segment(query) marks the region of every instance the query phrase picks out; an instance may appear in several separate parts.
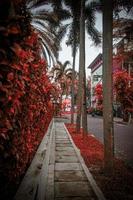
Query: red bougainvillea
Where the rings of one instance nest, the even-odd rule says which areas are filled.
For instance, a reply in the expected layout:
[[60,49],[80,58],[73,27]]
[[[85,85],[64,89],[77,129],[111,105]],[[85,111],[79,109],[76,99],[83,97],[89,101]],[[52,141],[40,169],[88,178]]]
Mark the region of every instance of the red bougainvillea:
[[111,173],[111,176],[104,173],[104,148],[103,144],[99,142],[97,138],[92,135],[92,134],[88,133],[88,135],[84,136],[83,135],[82,128],[79,133],[76,133],[75,128],[76,130],[76,124],[65,124],[75,144],[79,149],[82,156],[85,162],[87,167],[88,167],[96,181],[96,182],[102,191],[104,195],[108,200],[125,199],[131,199],[133,195],[133,189],[132,191],[133,185],[133,180],[132,182],[133,176],[133,169],[128,166],[126,166],[124,162],[118,158],[114,158],[114,170],[112,175]]
[[[129,75],[127,71],[123,70],[119,70],[117,69],[113,74],[113,90],[115,99],[113,100],[119,102],[123,111],[123,117],[127,119],[123,119],[128,121],[128,112],[133,112],[133,79],[131,75]],[[94,91],[95,92],[96,108],[98,110],[102,110],[103,106],[103,91],[102,84],[97,84]]]
[[[4,75],[1,70],[1,79],[2,83],[0,87],[1,93],[2,95],[0,100],[1,100],[2,109],[0,110],[2,126],[0,128],[1,136],[0,134],[1,143],[0,148],[3,153],[2,154],[3,159],[8,161],[8,164],[4,166],[4,170],[7,176],[12,179],[15,177],[20,175],[25,168],[34,151],[39,143],[42,137],[51,117],[52,111],[52,105],[50,101],[50,97],[53,87],[48,78],[46,71],[46,62],[38,57],[36,51],[38,49],[37,44],[37,35],[33,32],[28,38],[33,44],[34,48],[27,44],[27,39],[23,40],[21,44],[14,43],[12,49],[15,55],[16,59],[12,63],[8,63],[7,70]],[[22,48],[25,44],[26,48]],[[10,166],[9,162],[12,162]],[[9,169],[12,166],[12,170]]]
[[100,84],[97,84],[94,91],[95,95],[96,103],[96,109],[100,111],[102,111],[103,107],[103,89],[102,84],[98,83]]
[[80,133],[76,133],[76,125],[74,124],[65,124],[68,130],[71,135],[73,140],[76,145],[80,150],[83,157],[88,166],[91,165],[100,164],[100,166],[103,166],[103,156],[104,158],[103,146],[93,135],[89,134],[85,136],[83,136],[82,129],[81,129]]
[[25,30],[23,24],[23,17],[10,18],[5,20],[3,26],[1,23],[0,36],[0,109],[0,178],[0,187],[8,196],[7,190],[10,183],[17,183],[27,168],[48,126],[53,114],[53,106],[51,100],[52,97],[55,92],[56,88],[50,81],[47,75],[47,65],[46,61],[41,59],[38,43],[38,36],[31,28],[29,22],[25,23]]
[[133,78],[131,78],[127,72],[123,70],[120,70],[114,73],[114,91],[116,95],[116,100],[121,103],[122,109],[123,107],[123,111],[125,114],[126,119],[128,117],[127,114],[128,111],[133,112]]

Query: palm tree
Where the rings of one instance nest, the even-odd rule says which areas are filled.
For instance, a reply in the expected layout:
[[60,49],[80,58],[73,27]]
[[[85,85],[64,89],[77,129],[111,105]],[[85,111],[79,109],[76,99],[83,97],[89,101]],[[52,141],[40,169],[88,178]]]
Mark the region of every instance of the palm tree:
[[[51,65],[51,60],[53,64],[55,64],[57,59],[58,59],[58,53],[60,49],[60,44],[61,40],[66,32],[66,25],[62,25],[60,22],[63,20],[64,20],[69,16],[69,12],[63,9],[61,9],[61,2],[59,1],[55,3],[55,1],[53,0],[35,0],[37,1],[32,0],[28,0],[26,5],[30,12],[32,21],[31,20],[31,25],[37,30],[41,47],[42,47],[42,53],[47,61],[48,61],[49,65]],[[51,10],[50,8],[51,6]]]
[[[82,106],[84,99],[85,101],[84,103],[86,103],[85,94],[84,86],[84,82],[86,82],[85,71],[85,18],[84,13],[85,5],[85,1],[83,0],[81,0],[81,8],[80,25],[80,46],[79,53],[80,51],[79,64],[79,80],[78,97],[77,101],[78,103],[77,123],[77,133],[80,129],[80,124],[81,116],[82,116],[82,120],[83,130],[84,133],[87,132],[87,117],[86,119],[84,115],[82,115],[81,114],[82,109],[84,109],[84,107]],[[83,125],[86,124],[86,127]],[[82,93],[82,89],[83,87],[83,91]],[[85,81],[84,79],[85,77]]]
[[[95,17],[94,13],[89,4],[88,3],[86,10],[85,7],[85,1],[83,0],[81,0],[81,7],[80,26],[80,51],[79,68],[80,72],[78,73],[80,74],[79,89],[78,96],[79,94],[78,101],[79,111],[79,115],[77,115],[77,132],[79,132],[81,120],[81,116],[82,117],[82,121],[83,131],[85,134],[88,132],[87,127],[87,115],[86,108],[87,110],[86,99],[86,81],[85,62],[85,24],[88,33],[92,38],[95,42],[96,44],[101,42],[100,41],[99,36],[100,36],[98,32],[95,28],[94,26],[95,22]],[[82,93],[82,100],[80,97]],[[83,94],[82,91],[82,87],[83,89]],[[86,21],[86,17],[87,15],[87,19]],[[82,114],[80,114],[81,112],[82,110]]]
[[[62,5],[61,1],[56,2],[58,1],[53,0],[49,1],[45,0],[40,0],[35,1],[31,0],[28,0],[31,10],[32,10],[49,2],[52,4],[53,9],[53,13],[50,13],[49,17],[47,13],[43,17],[44,9],[42,10],[43,12],[41,17],[41,11],[38,10],[39,17],[38,15],[34,16],[34,25],[38,30],[39,28],[40,35],[40,39],[43,46],[47,51],[50,58],[50,54],[51,56],[54,61],[53,54],[57,60],[57,54],[59,47],[59,43],[61,39],[66,32],[66,31],[69,27],[69,35],[68,39],[67,44],[72,46],[73,62],[73,71],[75,71],[75,60],[77,48],[79,45],[79,22],[81,5],[81,1],[74,1],[64,0],[66,6],[70,8],[71,10],[72,23],[67,24],[62,28],[60,28],[64,31],[58,31],[61,32],[58,42],[56,43],[53,35],[50,35],[56,30],[58,29],[53,28],[50,30],[50,34],[46,29],[46,31],[42,33],[43,28],[42,24],[44,20],[52,22],[55,26],[56,28],[57,23],[58,23],[63,20],[70,18],[70,13],[66,10],[62,9]],[[87,20],[87,30],[88,32],[91,36],[96,44],[100,42],[99,38],[99,34],[97,30],[94,27],[94,19],[95,21],[94,15],[91,11],[89,7],[87,7],[85,11],[86,11],[86,15],[85,16]],[[73,83],[72,85],[72,122],[73,120],[74,99],[74,87],[73,89],[74,84]],[[51,20],[50,16],[54,16],[54,19],[59,18],[58,22],[53,22],[53,17]],[[72,77],[72,82],[74,83],[74,73]],[[46,54],[47,55],[43,49],[46,58]],[[55,13],[57,14],[55,18]],[[39,23],[39,27],[38,29],[38,25]],[[51,43],[51,39],[52,37],[52,41]],[[33,10],[32,12],[34,14]],[[41,25],[41,30],[40,28]],[[56,46],[54,45],[57,44]]]
[[103,6],[103,118],[104,138],[104,166],[105,172],[111,175],[113,171],[113,167],[114,161],[113,163],[114,155],[114,139],[113,118],[113,93],[112,74],[113,70],[112,69],[112,40],[113,20],[113,7],[114,5],[114,10],[116,15],[118,15],[119,10],[124,6],[124,7],[129,9],[129,5],[131,9],[131,5],[132,4],[128,4],[130,0],[126,2],[126,1],[117,1],[110,0],[109,4],[106,0],[102,0],[104,1],[100,1],[100,4],[96,2],[92,5],[96,8],[94,9],[101,11]]
[[[80,19],[79,21],[80,17],[81,5],[81,0],[79,1],[74,0],[74,1],[65,0],[65,4],[70,11],[72,17],[72,21],[69,25],[68,27],[69,31],[68,35],[68,39],[66,43],[72,47],[73,65],[73,72],[75,69],[75,63],[76,53],[79,46],[80,40]],[[86,28],[86,29],[88,33],[91,37],[96,45],[100,43],[100,36],[99,32],[95,29],[94,24],[95,26],[95,18],[94,13],[89,4],[86,5],[84,12],[85,10]],[[72,106],[71,123],[73,123],[73,119],[74,115],[73,116],[74,108],[74,83],[74,76],[73,74],[72,83]]]
[[55,83],[56,81],[58,85],[59,84],[61,89],[60,102],[60,106],[62,103],[62,97],[64,93],[67,96],[69,92],[70,83],[69,85],[68,83],[70,79],[71,81],[72,73],[72,68],[68,68],[66,67],[71,64],[70,63],[69,61],[64,61],[66,62],[62,63],[59,61],[57,61],[57,64],[52,68],[53,76],[54,80],[55,78]]
[[104,137],[104,162],[105,170],[106,172],[111,174],[113,169],[113,159],[114,139],[113,120],[113,101],[112,72],[113,72],[112,67],[112,40],[113,20],[113,2],[114,1],[110,0],[110,3],[109,3],[105,0],[103,2],[103,117]]
[[113,119],[113,90],[112,71],[113,73],[112,64],[112,44],[113,16],[113,2],[114,4],[114,9],[117,14],[118,14],[119,9],[123,7],[128,8],[128,12],[133,6],[133,2],[132,1],[130,5],[128,1],[116,1],[110,0],[110,4],[105,0],[103,0],[103,113],[104,141],[104,162],[105,172],[112,174],[113,170],[113,166],[114,148],[114,138]]
[[66,43],[69,47],[70,45],[72,49],[72,55],[73,59],[72,70],[73,71],[72,76],[72,86],[71,91],[72,89],[71,98],[71,123],[73,123],[74,119],[74,84],[75,74],[74,76],[75,68],[75,62],[77,50],[79,46],[79,25],[80,21],[79,23],[80,9],[80,2],[75,1],[71,1],[71,2],[66,0],[65,2],[67,6],[71,11],[72,21],[69,25],[68,28],[69,28],[68,39]]

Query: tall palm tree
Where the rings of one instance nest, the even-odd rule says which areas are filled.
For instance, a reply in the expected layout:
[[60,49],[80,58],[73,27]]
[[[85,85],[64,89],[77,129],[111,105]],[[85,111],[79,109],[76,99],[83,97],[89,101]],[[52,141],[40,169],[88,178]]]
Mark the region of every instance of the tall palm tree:
[[[64,0],[65,4],[70,11],[72,19],[72,21],[69,25],[68,27],[69,31],[68,35],[68,39],[66,43],[72,47],[73,65],[73,72],[75,69],[75,63],[76,53],[80,43],[80,20],[81,4],[81,0],[80,1],[72,0],[74,1]],[[100,43],[100,36],[99,32],[95,29],[94,24],[95,26],[95,17],[94,13],[89,4],[88,3],[84,10],[85,14],[86,25],[86,29],[88,33],[91,37],[96,45]],[[72,124],[73,122],[74,114],[73,116],[74,108],[74,84],[72,84],[72,109],[71,120]],[[74,83],[74,76],[73,74],[72,83]]]
[[103,113],[104,141],[104,164],[105,170],[108,174],[112,174],[113,170],[113,166],[114,148],[114,138],[113,119],[113,86],[112,75],[113,71],[112,62],[113,59],[112,54],[112,40],[113,20],[113,2],[114,4],[114,12],[118,12],[120,8],[128,8],[128,12],[133,6],[133,2],[132,1],[129,5],[130,0],[128,1],[116,1],[110,0],[110,4],[105,0],[103,0]]
[[[79,115],[77,115],[77,132],[79,132],[81,122],[81,118],[82,120],[83,132],[86,133],[88,132],[87,127],[87,115],[86,108],[87,110],[86,99],[86,81],[85,62],[85,27],[86,27],[88,34],[92,37],[93,41],[95,41],[96,44],[100,43],[100,37],[99,32],[95,29],[94,24],[95,26],[95,15],[89,4],[88,4],[86,9],[85,7],[85,0],[81,0],[81,7],[80,26],[80,52],[79,65],[80,71],[79,92],[78,91],[79,98],[78,96],[79,103],[78,101],[79,109]],[[80,96],[82,92],[82,87],[83,89],[82,99],[80,99]],[[81,112],[82,110],[82,114],[80,114]]]
[[60,101],[60,106],[62,103],[62,98],[63,94],[68,95],[69,86],[68,84],[68,80],[70,80],[72,75],[72,68],[68,68],[68,67],[70,64],[70,62],[68,61],[64,61],[66,62],[62,63],[59,61],[57,61],[57,63],[53,68],[52,70],[54,79],[55,79],[55,83],[56,81],[60,86],[61,90]]
[[[77,47],[79,46],[79,23],[81,4],[81,0],[79,1],[75,1],[64,0],[64,2],[67,7],[71,9],[71,16],[73,20],[71,21],[74,23],[68,23],[70,24],[66,25],[62,32],[63,33],[65,33],[65,28],[68,29],[69,27],[69,37],[67,43],[72,46],[73,62],[73,71],[75,71],[75,59]],[[62,10],[62,1],[58,1],[52,0],[46,1],[48,0],[38,0],[34,1],[32,0],[28,0],[28,2],[35,2],[30,4],[30,5],[32,9],[40,6],[49,2],[52,3],[54,13],[58,13],[58,17],[60,20],[60,21],[65,19],[70,18],[70,16],[69,12]],[[99,34],[97,30],[96,30],[94,26],[94,22],[95,18],[93,13],[89,7],[87,5],[87,8],[85,9],[86,15],[85,13],[85,17],[87,20],[87,24],[86,22],[88,32],[93,39],[96,44],[100,42],[99,38]],[[54,45],[50,43],[51,33],[46,35],[44,38],[46,37],[46,39],[44,40],[41,32],[41,40],[43,43],[43,48],[44,46],[47,51],[50,51],[52,49],[52,54],[54,54],[55,55],[58,49],[55,46],[56,43],[54,43]],[[72,86],[72,120],[73,122],[73,118],[74,100],[74,87],[73,89],[74,84],[73,83]],[[35,22],[40,24],[40,22],[42,26],[42,22],[40,20],[36,19]],[[74,73],[73,75],[72,82],[74,83]],[[50,45],[48,46],[46,44],[46,40],[48,45],[49,43]],[[46,15],[49,20],[51,19]],[[50,46],[50,50],[47,48]],[[36,29],[38,26],[39,25],[36,25]],[[57,58],[57,54],[55,57]],[[53,21],[53,20],[54,19],[50,20]],[[50,38],[47,37],[50,36]]]
[[[83,105],[83,102],[86,103],[86,99],[83,97],[85,97],[84,82],[86,82],[85,71],[85,17],[84,13],[85,7],[85,1],[83,0],[81,0],[81,7],[80,24],[80,46],[79,53],[80,51],[79,64],[79,80],[78,97],[78,105],[77,122],[77,131],[79,131],[80,127],[80,122],[82,116],[82,122],[83,130],[84,134],[86,132],[87,134],[87,118],[83,115],[81,115],[81,111],[85,111],[82,109],[84,109],[82,103]],[[86,123],[86,127],[84,126]],[[85,77],[85,81],[84,79]],[[85,99],[85,102],[84,101]]]
[[122,7],[123,8],[128,8],[128,12],[130,10],[133,5],[133,2],[129,0],[130,1],[126,1],[120,0],[122,1],[116,0],[115,1],[111,0],[109,3],[105,0],[101,0],[100,3],[98,2],[92,3],[96,10],[103,11],[103,118],[104,138],[104,164],[105,172],[109,174],[112,174],[113,170],[114,146],[114,139],[113,118],[113,96],[112,98],[113,93],[112,74],[113,70],[112,69],[112,40],[113,20],[113,9],[114,7],[115,14],[119,15],[118,14]]
[[113,160],[114,138],[113,119],[113,93],[112,74],[113,70],[112,69],[112,40],[113,20],[113,2],[114,1],[110,0],[110,3],[109,3],[105,0],[103,0],[103,117],[104,137],[104,162],[105,170],[106,172],[111,174],[113,169]]
[[72,89],[71,98],[71,123],[75,122],[74,121],[74,83],[75,75],[74,77],[75,67],[75,62],[77,50],[79,46],[79,39],[80,35],[79,28],[80,20],[79,22],[80,14],[80,2],[78,1],[70,1],[72,2],[65,0],[66,6],[71,10],[72,22],[69,24],[68,29],[69,27],[68,39],[66,43],[69,46],[71,46],[72,50],[73,63],[72,66],[73,71],[72,76],[72,86],[71,91]]

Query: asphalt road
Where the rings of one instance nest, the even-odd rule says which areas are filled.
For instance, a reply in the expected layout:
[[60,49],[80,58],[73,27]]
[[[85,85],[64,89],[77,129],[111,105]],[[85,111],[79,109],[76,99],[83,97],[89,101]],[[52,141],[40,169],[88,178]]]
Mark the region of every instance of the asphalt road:
[[[114,137],[115,155],[116,157],[121,158],[126,161],[129,165],[133,166],[133,124],[128,124],[119,123],[123,120],[116,118],[114,120]],[[88,132],[89,132],[95,136],[99,141],[103,143],[103,121],[102,117],[98,117],[98,116],[93,117],[90,115],[88,115]],[[67,116],[70,120],[70,115],[68,115]],[[76,120],[76,116],[75,114],[75,118]]]
[[[115,156],[123,159],[128,163],[133,166],[133,124],[125,124],[121,123],[119,119],[116,119],[114,123],[114,138],[115,152]],[[100,117],[92,117],[88,115],[88,131],[92,133],[97,139],[103,143],[103,119]]]

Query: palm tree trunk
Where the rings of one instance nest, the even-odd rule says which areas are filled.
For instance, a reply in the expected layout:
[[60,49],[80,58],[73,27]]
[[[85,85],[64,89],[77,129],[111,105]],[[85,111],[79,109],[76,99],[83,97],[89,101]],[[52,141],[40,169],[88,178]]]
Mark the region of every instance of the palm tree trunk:
[[75,75],[74,77],[75,73],[74,75],[75,71],[75,65],[76,51],[76,47],[74,44],[73,55],[73,61],[72,74],[72,89],[71,102],[71,123],[74,123],[74,83]]
[[113,170],[114,143],[113,118],[113,93],[112,74],[112,31],[113,25],[112,27],[113,21],[113,2],[114,1],[110,0],[110,3],[107,2],[109,1],[104,0],[103,3],[103,116],[104,136],[104,162],[105,172],[109,174],[111,174]]
[[76,126],[76,132],[79,133],[81,124],[81,118],[82,104],[82,80],[84,79],[81,79],[81,75],[82,71],[81,73],[79,69],[79,83],[78,87],[77,102],[77,111]]
[[84,53],[83,55],[83,51],[81,51],[81,49],[82,43],[81,45],[82,37],[81,39],[82,33],[81,35],[82,29],[82,14],[80,17],[80,40],[79,55],[79,81],[78,88],[77,103],[77,112],[76,127],[76,132],[79,133],[80,129],[80,128],[82,125],[81,119],[82,115],[81,116],[82,109],[83,95],[82,91],[83,85],[83,64],[82,62]]
[[[79,131],[81,122],[81,118],[82,116],[82,121],[83,133],[87,133],[87,121],[86,104],[86,82],[85,65],[85,18],[84,14],[85,4],[85,0],[81,0],[81,9],[80,26],[80,50],[79,67],[79,82],[78,99],[78,106],[77,121],[77,132]],[[81,113],[82,110],[82,115]]]
[[85,15],[84,17],[85,10],[84,12],[85,8],[85,0],[82,0],[81,3],[81,19],[80,24],[81,22],[81,26],[80,29],[81,27],[80,34],[81,34],[80,39],[81,40],[80,45],[80,51],[82,52],[81,59],[81,66],[83,67],[82,71],[83,69],[83,98],[82,113],[82,119],[83,133],[86,134],[87,134],[88,130],[87,132],[87,114],[86,109],[87,111],[86,104],[86,77],[85,62]]
[[84,89],[83,94],[83,106],[82,113],[83,111],[82,117],[83,115],[82,120],[83,118],[82,126],[83,124],[83,130],[84,136],[88,133],[87,120],[87,109],[86,94],[86,74],[85,67],[82,69],[84,70],[83,85],[83,91]]

